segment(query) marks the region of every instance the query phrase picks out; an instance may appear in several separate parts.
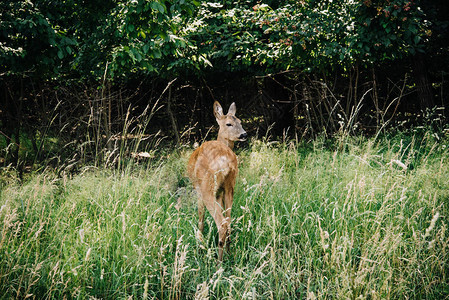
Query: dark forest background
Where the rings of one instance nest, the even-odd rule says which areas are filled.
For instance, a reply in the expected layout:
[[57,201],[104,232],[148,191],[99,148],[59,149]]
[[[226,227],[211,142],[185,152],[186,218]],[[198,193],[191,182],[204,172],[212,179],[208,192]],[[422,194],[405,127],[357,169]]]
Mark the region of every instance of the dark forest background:
[[269,136],[307,141],[318,136],[334,137],[358,134],[373,136],[394,130],[404,131],[422,128],[445,133],[448,101],[447,81],[449,61],[449,8],[446,0],[284,1],[230,1],[208,2],[188,0],[167,1],[77,0],[51,0],[17,1],[3,0],[0,7],[0,164],[21,169],[36,168],[41,163],[66,168],[88,162],[113,162],[121,155],[129,156],[158,148],[161,144],[184,145],[213,137],[215,121],[211,111],[213,101],[218,100],[226,107],[235,101],[239,114],[249,134],[258,137]]

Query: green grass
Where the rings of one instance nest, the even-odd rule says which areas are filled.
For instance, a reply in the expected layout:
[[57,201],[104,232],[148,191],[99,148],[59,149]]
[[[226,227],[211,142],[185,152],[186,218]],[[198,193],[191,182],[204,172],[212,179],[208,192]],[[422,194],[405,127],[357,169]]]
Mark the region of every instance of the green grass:
[[[184,176],[186,162],[192,150],[180,150],[163,159],[155,160],[144,166],[131,166],[123,171],[87,169],[77,175],[59,177],[49,171],[32,175],[21,185],[13,175],[4,172],[0,186],[0,294],[4,298],[132,298],[183,299],[187,298],[238,299],[367,298],[371,299],[412,298],[442,299],[449,295],[449,234],[447,228],[449,189],[449,155],[447,139],[438,142],[430,133],[422,137],[402,136],[381,139],[351,138],[343,145],[332,147],[324,139],[304,144],[251,141],[249,149],[239,150],[240,169],[232,213],[232,244],[221,265],[216,262],[217,232],[212,217],[207,213],[203,242],[197,235],[197,214],[196,197],[189,182]],[[398,162],[408,166],[404,170]]]

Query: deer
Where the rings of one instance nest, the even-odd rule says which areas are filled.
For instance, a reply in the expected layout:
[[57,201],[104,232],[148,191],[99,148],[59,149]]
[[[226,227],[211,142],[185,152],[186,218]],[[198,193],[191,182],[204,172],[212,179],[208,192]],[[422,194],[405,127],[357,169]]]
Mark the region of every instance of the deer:
[[218,261],[222,262],[224,245],[229,251],[229,241],[231,218],[231,212],[234,194],[234,189],[238,172],[238,164],[237,157],[233,150],[235,141],[245,141],[247,138],[247,132],[242,128],[241,121],[235,116],[236,110],[235,102],[231,104],[227,114],[225,115],[219,102],[215,101],[213,105],[213,112],[219,127],[217,140],[209,141],[205,142],[192,153],[189,159],[187,169],[187,173],[195,188],[198,198],[198,229],[202,235],[204,226],[205,207],[212,216],[218,229],[219,240],[218,243]]

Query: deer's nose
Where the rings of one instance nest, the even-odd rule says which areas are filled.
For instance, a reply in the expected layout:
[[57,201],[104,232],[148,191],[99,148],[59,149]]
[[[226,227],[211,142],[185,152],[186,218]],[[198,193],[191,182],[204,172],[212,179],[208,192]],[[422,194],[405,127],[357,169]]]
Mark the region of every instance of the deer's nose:
[[247,133],[246,132],[242,134],[241,134],[239,138],[241,140],[246,140],[247,138]]

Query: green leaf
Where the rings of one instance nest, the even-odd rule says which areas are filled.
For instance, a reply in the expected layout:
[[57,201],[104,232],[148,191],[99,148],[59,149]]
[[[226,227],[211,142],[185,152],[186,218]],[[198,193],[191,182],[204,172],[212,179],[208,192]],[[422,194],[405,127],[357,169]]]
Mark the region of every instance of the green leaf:
[[160,12],[160,13],[164,13],[165,11],[165,9],[163,5],[158,2],[152,2],[150,5],[150,7],[154,10],[156,10]]
[[134,52],[137,61],[140,62],[142,59],[142,55],[141,57],[140,51],[139,53],[136,49],[135,52],[135,54]]
[[59,50],[57,54],[57,55],[59,59],[63,59],[64,57],[63,51],[61,50]]
[[417,44],[420,42],[421,38],[421,37],[417,35],[417,36],[414,37],[414,43]]
[[146,54],[147,54],[149,49],[149,45],[147,44],[146,43],[143,47],[143,53]]
[[162,57],[162,54],[160,49],[154,49],[153,52],[153,57],[158,59]]

